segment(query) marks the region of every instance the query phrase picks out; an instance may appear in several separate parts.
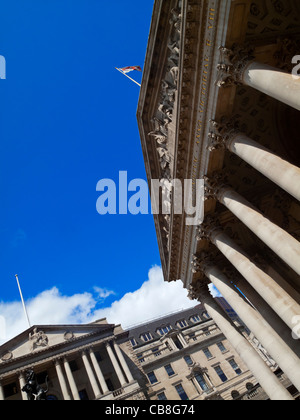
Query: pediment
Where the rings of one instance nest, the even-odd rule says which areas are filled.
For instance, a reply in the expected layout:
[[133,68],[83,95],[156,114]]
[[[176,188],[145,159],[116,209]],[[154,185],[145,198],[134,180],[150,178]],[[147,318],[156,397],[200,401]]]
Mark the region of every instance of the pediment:
[[84,341],[85,336],[87,339],[92,335],[101,337],[101,333],[105,334],[108,331],[113,331],[114,325],[102,322],[102,323],[89,324],[85,325],[34,326],[24,332],[0,347],[0,367],[10,361],[29,356],[33,356],[38,353],[54,350],[57,348],[69,347],[71,343],[79,341]]

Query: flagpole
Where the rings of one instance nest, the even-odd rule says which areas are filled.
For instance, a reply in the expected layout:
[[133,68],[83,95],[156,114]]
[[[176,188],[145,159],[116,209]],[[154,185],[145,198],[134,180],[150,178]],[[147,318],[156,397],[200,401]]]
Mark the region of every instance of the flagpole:
[[22,303],[24,312],[28,323],[29,329],[31,326],[29,318],[26,307],[23,296],[19,281],[18,275],[15,275],[18,287],[19,290]]
[[117,70],[122,74],[132,81],[140,87],[141,87],[141,84],[140,84],[130,77],[120,69],[116,67]]

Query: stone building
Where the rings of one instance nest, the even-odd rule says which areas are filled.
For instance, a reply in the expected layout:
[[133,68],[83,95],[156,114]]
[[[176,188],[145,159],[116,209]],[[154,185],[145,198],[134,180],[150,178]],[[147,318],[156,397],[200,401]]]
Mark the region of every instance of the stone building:
[[[193,308],[168,315],[137,326],[129,330],[129,339],[135,353],[137,366],[139,366],[145,377],[145,382],[147,399],[158,400],[267,400],[268,397],[244,362],[229,341],[208,314],[204,306],[200,304]],[[283,385],[295,396],[300,395],[288,379],[280,370],[277,365],[260,345],[253,340],[253,336],[243,325],[237,315],[223,298],[215,298],[217,304],[225,309],[240,332],[261,355],[272,371],[276,374]]]
[[[300,168],[299,126],[300,92],[299,62],[300,58],[300,4],[298,0],[155,0],[137,115],[148,181],[162,180],[162,203],[169,202],[154,214],[155,224],[165,280],[169,282],[180,279],[192,297],[201,301],[210,315],[238,353],[271,399],[291,400],[291,396],[262,359],[233,327],[231,322],[211,297],[207,285],[213,282],[247,327],[275,361],[296,388],[300,392],[300,347],[299,343],[300,289]],[[187,223],[186,215],[177,199],[176,186],[184,186],[184,180],[192,180],[191,190],[185,193],[196,202],[199,197],[198,180],[205,182],[205,198],[198,223]]]
[[220,330],[209,316],[201,304],[194,308],[169,315],[138,326],[129,330],[129,338],[137,358],[146,377],[148,385],[148,398],[152,400],[215,400],[220,399],[231,400],[236,396],[244,395],[248,390],[253,390],[257,381]]
[[25,370],[32,368],[37,376],[38,383],[45,389],[49,388],[47,399],[58,400],[134,400],[145,399],[145,395],[137,379],[141,376],[132,359],[132,348],[128,340],[128,333],[124,332],[120,326],[110,324],[105,319],[86,325],[38,326],[32,327],[0,347],[0,400],[27,400],[27,394],[21,391],[25,384]]

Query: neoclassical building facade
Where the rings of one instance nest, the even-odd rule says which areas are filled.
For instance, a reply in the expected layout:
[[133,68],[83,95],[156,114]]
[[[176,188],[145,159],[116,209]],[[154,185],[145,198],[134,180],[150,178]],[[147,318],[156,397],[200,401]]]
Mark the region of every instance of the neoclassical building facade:
[[38,383],[47,391],[47,399],[58,400],[136,400],[145,399],[145,395],[139,383],[140,373],[132,359],[133,355],[131,346],[128,340],[128,333],[124,332],[120,326],[108,323],[105,318],[92,324],[82,325],[34,326],[0,347],[0,400],[28,400],[28,395],[22,391],[25,384],[26,369],[31,369],[36,373]]
[[[204,305],[200,304],[193,308],[173,313],[129,329],[129,339],[136,357],[136,363],[140,366],[146,380],[147,399],[154,400],[170,400],[174,401],[187,400],[197,401],[214,400],[268,400],[268,396],[260,386],[250,370],[220,329],[207,313]],[[265,350],[256,343],[251,334],[243,325],[237,315],[223,298],[216,298],[216,303],[227,311],[235,326],[238,330],[249,342],[269,367],[277,376],[283,385],[295,396],[300,396],[288,379],[278,367],[275,361],[269,357]]]
[[[181,280],[192,298],[197,299],[205,305],[207,311],[247,365],[271,400],[293,400],[291,396],[262,359],[234,327],[224,311],[218,306],[209,293],[208,284],[213,283],[256,338],[273,358],[295,387],[300,391],[300,346],[299,342],[300,294],[300,151],[299,142],[300,78],[298,74],[300,55],[300,3],[296,0],[156,0],[152,20],[137,114],[141,140],[149,186],[152,179],[161,180],[163,188],[162,200],[170,199],[170,211],[154,215],[156,230],[165,280],[169,282]],[[175,181],[193,180],[193,187],[189,194],[196,203],[197,180],[204,180],[203,219],[200,223],[193,225],[186,224],[186,215],[177,211],[173,186]]]

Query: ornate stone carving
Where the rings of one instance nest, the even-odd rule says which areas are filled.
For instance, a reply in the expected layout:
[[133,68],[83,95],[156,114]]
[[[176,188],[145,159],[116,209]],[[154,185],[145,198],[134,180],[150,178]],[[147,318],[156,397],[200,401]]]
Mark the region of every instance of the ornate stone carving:
[[218,87],[225,87],[233,85],[238,85],[243,83],[243,74],[246,68],[250,62],[254,60],[254,48],[250,46],[242,46],[234,45],[232,49],[229,49],[225,47],[220,47],[221,58],[217,68],[219,72],[218,77],[217,83],[216,83]]
[[48,338],[46,334],[42,331],[38,331],[36,327],[31,335],[31,332],[29,335],[29,339],[31,346],[31,352],[32,352],[37,348],[43,347],[47,347],[48,345]]
[[74,337],[74,333],[71,331],[67,331],[64,335],[64,339],[67,341],[72,340]]
[[191,264],[192,266],[192,272],[195,274],[199,272],[204,272],[206,267],[210,266],[208,265],[213,265],[213,262],[212,255],[204,252],[199,255],[194,254],[192,258]]
[[201,301],[202,298],[209,293],[210,293],[208,287],[209,281],[205,278],[202,280],[197,282],[197,283],[190,286],[188,297],[192,300],[197,300]]
[[[154,139],[157,144],[156,148],[158,156],[160,168],[160,179],[163,184],[163,197],[166,197],[165,202],[170,208],[171,198],[171,191],[167,189],[166,181],[171,181],[171,157],[169,139],[169,126],[173,119],[174,108],[175,104],[179,73],[180,46],[182,18],[182,1],[179,0],[176,7],[172,9],[170,21],[172,28],[168,44],[168,56],[166,62],[166,68],[164,76],[161,83],[161,92],[156,112],[152,120],[155,129],[148,134]],[[168,252],[170,245],[169,239],[170,233],[170,218],[164,218],[163,221],[162,231],[165,237],[164,245]]]
[[209,141],[208,150],[212,152],[214,150],[219,149],[226,148],[230,139],[231,139],[233,135],[239,133],[239,120],[240,116],[237,115],[230,119],[224,118],[221,123],[219,123],[213,120],[210,120],[210,124],[211,130],[208,135]]
[[212,233],[216,231],[221,229],[220,224],[217,219],[216,219],[212,216],[207,216],[204,223],[198,227],[197,228],[197,234],[196,238],[198,241],[205,240],[210,240]]
[[2,355],[1,356],[1,360],[4,362],[6,362],[12,359],[13,357],[13,353],[10,351],[8,351]]
[[300,40],[293,38],[278,38],[277,42],[278,46],[278,49],[274,55],[274,57],[276,60],[276,67],[290,73],[294,65],[292,62],[293,56],[299,55],[300,49]]

